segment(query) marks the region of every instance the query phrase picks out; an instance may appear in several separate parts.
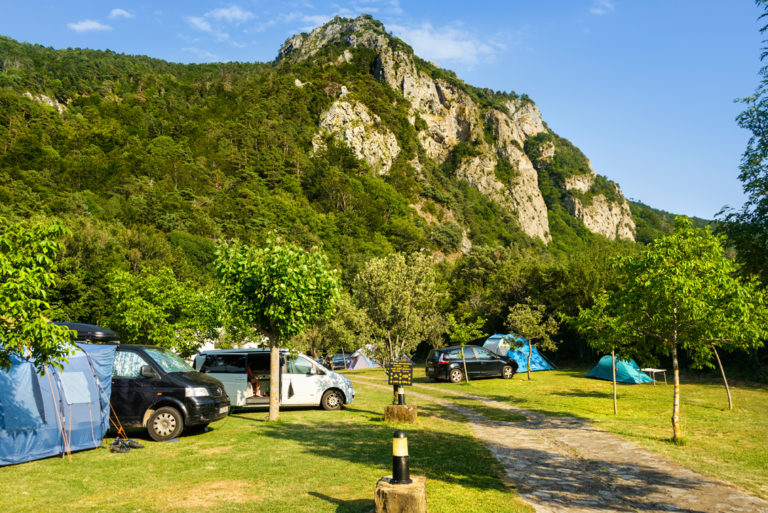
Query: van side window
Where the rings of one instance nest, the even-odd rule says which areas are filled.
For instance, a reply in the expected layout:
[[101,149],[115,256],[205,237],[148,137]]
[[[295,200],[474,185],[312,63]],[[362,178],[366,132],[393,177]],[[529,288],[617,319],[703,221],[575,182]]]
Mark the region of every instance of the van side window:
[[113,372],[113,376],[117,377],[134,378],[141,377],[140,371],[142,366],[148,364],[148,362],[144,360],[142,356],[137,353],[129,351],[117,351],[115,355]]
[[242,374],[246,373],[246,356],[241,354],[210,354],[206,356],[204,364],[200,370],[205,373],[225,373]]
[[294,356],[289,359],[285,369],[288,374],[309,374],[314,366],[308,361],[300,356]]

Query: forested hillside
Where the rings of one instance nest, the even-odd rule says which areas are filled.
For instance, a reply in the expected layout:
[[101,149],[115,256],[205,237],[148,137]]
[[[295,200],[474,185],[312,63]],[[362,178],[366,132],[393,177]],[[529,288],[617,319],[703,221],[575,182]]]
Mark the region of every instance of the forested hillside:
[[[367,258],[398,252],[430,252],[444,279],[443,308],[486,318],[486,332],[501,331],[508,304],[531,296],[555,313],[574,313],[589,302],[593,292],[611,281],[607,257],[635,251],[638,243],[646,243],[671,229],[671,216],[636,202],[627,204],[616,185],[593,171],[584,153],[539,121],[539,128],[529,129],[539,111],[528,96],[473,88],[451,73],[419,59],[404,42],[387,35],[380,23],[363,16],[355,20],[335,19],[329,26],[356,36],[359,44],[302,35],[288,42],[275,62],[181,65],[144,57],[78,49],[56,50],[0,37],[0,215],[6,222],[59,218],[72,232],[66,238],[52,315],[61,319],[109,324],[117,305],[107,284],[148,272],[170,272],[173,279],[204,291],[213,285],[212,264],[217,241],[230,240],[259,243],[272,232],[306,247],[322,245],[346,286]],[[364,42],[375,36],[388,45],[394,64],[413,66],[414,74],[436,87],[445,111],[458,112],[454,139],[439,141],[435,128],[448,119],[417,105],[402,83],[394,88],[392,78],[406,68],[392,65],[388,76],[382,69],[382,52]],[[540,209],[518,193],[533,186],[542,199]],[[597,207],[621,218],[604,230]],[[526,227],[526,216],[538,216],[539,231]],[[333,117],[334,109],[355,113],[356,119]],[[575,348],[576,335],[560,333]],[[360,141],[347,135],[360,127]]]

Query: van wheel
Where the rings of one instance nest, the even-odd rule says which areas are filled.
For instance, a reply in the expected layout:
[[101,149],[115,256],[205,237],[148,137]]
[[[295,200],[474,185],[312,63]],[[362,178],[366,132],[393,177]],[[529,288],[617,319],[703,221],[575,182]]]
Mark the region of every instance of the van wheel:
[[512,366],[508,365],[505,365],[502,370],[502,378],[506,379],[510,379],[514,376],[515,372],[515,371]]
[[176,437],[183,431],[183,419],[179,411],[172,407],[167,406],[157,409],[150,417],[147,426],[148,433],[153,440],[158,441],[165,441]]
[[323,395],[321,401],[321,407],[326,410],[339,410],[344,402],[344,398],[342,394],[339,390],[332,389],[326,391]]
[[456,368],[450,371],[449,376],[449,380],[453,383],[459,383],[463,380],[464,376],[462,371],[460,369]]

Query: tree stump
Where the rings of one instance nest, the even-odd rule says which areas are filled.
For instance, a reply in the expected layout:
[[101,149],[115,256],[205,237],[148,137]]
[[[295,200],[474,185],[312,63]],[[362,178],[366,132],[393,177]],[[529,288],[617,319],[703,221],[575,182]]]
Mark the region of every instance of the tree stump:
[[408,484],[391,484],[391,476],[387,476],[380,479],[377,483],[375,494],[375,513],[427,513],[426,496],[426,478],[422,476],[411,476],[412,483]]
[[385,421],[390,422],[415,423],[417,418],[417,405],[386,405],[384,416]]

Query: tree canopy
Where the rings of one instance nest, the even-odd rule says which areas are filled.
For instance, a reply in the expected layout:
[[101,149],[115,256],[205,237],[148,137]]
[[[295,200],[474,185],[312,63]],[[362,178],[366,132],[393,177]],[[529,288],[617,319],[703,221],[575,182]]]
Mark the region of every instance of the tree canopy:
[[623,257],[615,260],[621,283],[617,289],[599,294],[592,308],[580,314],[583,324],[594,332],[601,332],[617,340],[617,348],[624,347],[623,354],[631,345],[646,353],[671,355],[674,375],[673,440],[680,440],[682,436],[679,419],[680,390],[679,367],[679,350],[683,349],[694,367],[713,367],[714,347],[745,348],[759,346],[768,334],[768,312],[765,295],[754,281],[742,281],[735,276],[735,263],[725,255],[722,237],[715,236],[709,228],[703,229],[694,228],[690,219],[677,218],[675,232],[656,240],[636,256]]
[[57,365],[69,355],[74,347],[73,332],[64,327],[52,324],[46,316],[50,309],[48,297],[56,279],[56,263],[63,247],[60,240],[66,231],[60,222],[21,224],[12,224],[0,216],[0,369],[9,369],[13,357],[30,359],[40,373],[49,365]]
[[396,253],[383,258],[372,258],[360,271],[355,278],[352,288],[355,302],[371,321],[371,338],[377,349],[378,356],[385,361],[397,361],[409,356],[422,341],[436,342],[441,334],[445,331],[444,320],[438,308],[439,294],[436,287],[436,273],[430,257],[421,253],[409,254]]
[[316,248],[308,252],[296,244],[287,243],[279,239],[268,239],[263,246],[247,246],[237,243],[221,245],[217,253],[216,269],[223,291],[226,308],[236,317],[251,325],[266,337],[271,347],[270,371],[270,420],[277,420],[279,409],[279,348],[289,346],[292,337],[305,331],[316,321],[332,314],[339,295],[339,284],[337,273],[329,266],[327,256]]

